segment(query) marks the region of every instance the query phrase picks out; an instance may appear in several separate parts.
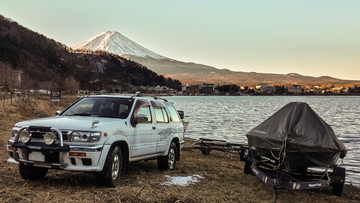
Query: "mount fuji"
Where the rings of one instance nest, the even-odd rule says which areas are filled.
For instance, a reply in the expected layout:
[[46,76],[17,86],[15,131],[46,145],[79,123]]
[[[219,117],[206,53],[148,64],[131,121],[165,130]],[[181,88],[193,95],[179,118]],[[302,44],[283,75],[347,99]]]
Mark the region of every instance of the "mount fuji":
[[352,83],[355,81],[338,79],[326,76],[320,77],[303,76],[303,75],[291,73],[287,74],[274,74],[250,72],[238,72],[225,69],[218,69],[214,67],[200,64],[179,61],[162,56],[147,49],[119,33],[115,31],[106,31],[82,43],[72,47],[73,50],[107,51],[107,52],[118,55],[141,64],[158,74],[180,80],[184,84],[200,84],[205,82],[219,84],[233,84],[251,86],[262,84],[293,84],[310,85],[333,84],[347,84]]
[[106,51],[120,56],[125,55],[132,55],[140,57],[150,57],[156,59],[164,59],[166,58],[149,50],[143,47],[135,42],[124,36],[120,33],[115,31],[108,31],[100,34],[82,43],[72,47],[75,50],[86,50],[99,51],[97,50]]
[[147,49],[121,34],[121,33],[114,31],[108,31],[100,34],[84,42],[79,44],[72,47],[73,50],[83,50],[100,51],[104,51],[121,56],[139,63],[145,66],[151,70],[161,75],[171,75],[175,78],[173,74],[178,75],[178,74],[197,73],[209,73],[220,70],[213,67],[192,63],[187,63],[175,60],[162,56]]

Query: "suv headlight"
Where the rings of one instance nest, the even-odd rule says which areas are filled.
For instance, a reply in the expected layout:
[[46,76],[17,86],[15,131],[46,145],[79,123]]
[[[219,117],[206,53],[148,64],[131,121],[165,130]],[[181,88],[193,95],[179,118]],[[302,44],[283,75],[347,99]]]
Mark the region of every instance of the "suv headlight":
[[30,133],[26,130],[22,130],[20,133],[19,140],[23,143],[25,144],[29,142],[30,140]]
[[71,141],[74,142],[94,142],[99,140],[101,136],[101,133],[99,132],[87,132],[79,131],[75,131],[71,133]]
[[50,132],[46,132],[43,137],[44,143],[48,145],[53,145],[51,144],[55,143],[56,139],[56,135],[54,133]]

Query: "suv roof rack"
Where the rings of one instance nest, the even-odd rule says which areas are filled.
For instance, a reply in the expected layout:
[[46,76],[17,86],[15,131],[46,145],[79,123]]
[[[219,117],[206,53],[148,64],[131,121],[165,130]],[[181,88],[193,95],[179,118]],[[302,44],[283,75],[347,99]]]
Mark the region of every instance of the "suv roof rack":
[[[149,96],[150,98],[154,98],[156,100],[162,100],[166,102],[170,102],[166,99],[155,96]],[[131,99],[134,99],[136,97],[140,97],[144,96],[140,93],[139,93],[136,95],[131,97]]]
[[166,99],[155,96],[151,96],[156,100],[165,100],[163,101],[168,102],[168,100]]

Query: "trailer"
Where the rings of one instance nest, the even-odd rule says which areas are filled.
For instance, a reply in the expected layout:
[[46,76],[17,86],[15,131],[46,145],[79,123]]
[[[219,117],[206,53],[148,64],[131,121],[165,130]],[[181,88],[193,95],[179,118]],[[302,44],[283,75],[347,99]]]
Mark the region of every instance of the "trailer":
[[194,149],[198,149],[205,155],[210,155],[211,151],[213,150],[231,153],[235,153],[240,155],[240,160],[244,161],[246,157],[248,148],[248,146],[243,144],[235,143],[228,142],[224,140],[213,139],[203,138],[199,138],[201,139],[195,141],[191,148]]
[[249,174],[254,175],[267,185],[274,189],[273,203],[277,200],[279,191],[286,191],[293,193],[297,190],[310,189],[325,188],[331,186],[333,194],[342,197],[345,180],[346,172],[345,168],[335,165],[328,168],[315,167],[307,168],[302,171],[289,171],[289,166],[283,162],[263,156],[259,156],[255,148],[251,148],[247,145],[243,144],[227,142],[226,140],[221,140],[213,139],[201,138],[195,141],[191,147],[185,147],[185,149],[198,149],[205,155],[210,155],[212,150],[230,153],[239,154],[240,156],[240,160],[244,162],[244,174]]
[[325,168],[309,168],[303,171],[299,172],[293,172],[289,171],[287,166],[267,157],[259,156],[255,149],[250,148],[248,151],[245,161],[244,174],[252,174],[256,176],[263,182],[274,189],[274,202],[276,202],[279,190],[286,190],[292,193],[296,190],[309,189],[323,188],[327,187],[332,186],[332,193],[338,196],[342,196],[345,179],[346,169],[335,164],[333,167]]

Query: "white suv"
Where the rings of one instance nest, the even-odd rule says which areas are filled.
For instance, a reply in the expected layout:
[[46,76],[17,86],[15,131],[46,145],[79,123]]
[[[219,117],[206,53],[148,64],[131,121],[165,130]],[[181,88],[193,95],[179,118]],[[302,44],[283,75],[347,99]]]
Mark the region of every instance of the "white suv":
[[157,158],[159,170],[173,169],[176,163],[180,158],[180,151],[184,143],[184,125],[178,112],[171,103],[164,99],[155,98],[105,95],[107,96],[90,96],[81,99],[62,111],[57,112],[58,116],[20,122],[15,125],[12,131],[12,136],[7,145],[9,156],[8,163],[19,163],[19,170],[23,179],[36,180],[42,179],[46,175],[48,168],[61,169],[72,171],[79,171],[94,172],[98,182],[106,186],[115,187],[119,182],[121,172],[130,162]]

